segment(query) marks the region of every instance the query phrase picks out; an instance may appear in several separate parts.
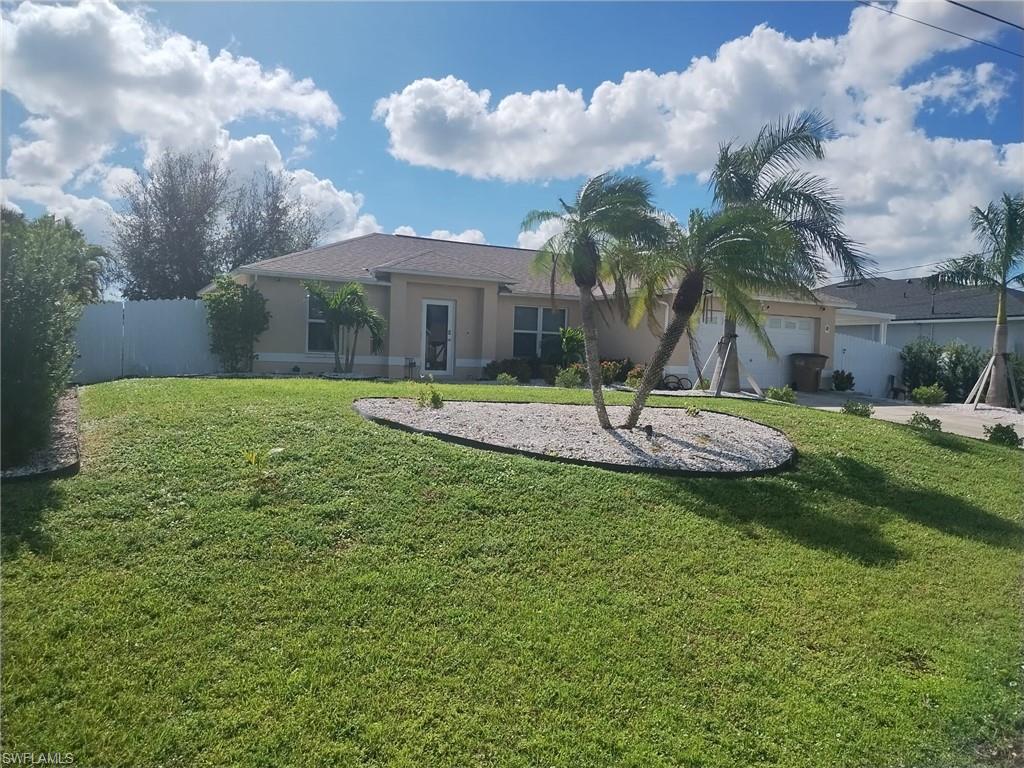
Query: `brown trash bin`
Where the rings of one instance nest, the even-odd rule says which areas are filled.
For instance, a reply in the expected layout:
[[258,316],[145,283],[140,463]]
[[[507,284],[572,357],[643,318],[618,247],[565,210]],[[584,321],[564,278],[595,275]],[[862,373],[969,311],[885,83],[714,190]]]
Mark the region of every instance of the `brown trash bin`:
[[821,372],[829,358],[825,355],[814,353],[796,353],[790,355],[793,388],[797,391],[806,392],[817,392],[820,387]]

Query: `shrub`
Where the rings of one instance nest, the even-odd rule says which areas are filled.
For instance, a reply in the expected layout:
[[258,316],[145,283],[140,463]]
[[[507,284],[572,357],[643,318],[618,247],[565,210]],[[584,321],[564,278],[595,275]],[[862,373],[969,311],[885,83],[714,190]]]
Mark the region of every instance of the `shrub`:
[[1024,400],[1024,355],[1018,355],[1011,352],[1009,359],[1010,369],[1016,384],[1017,391],[1019,396]]
[[206,308],[211,340],[210,349],[217,356],[226,372],[239,372],[252,370],[255,340],[269,327],[270,313],[266,308],[266,300],[257,288],[237,283],[228,275],[221,275],[214,280],[214,287],[202,297]]
[[555,378],[559,369],[558,365],[546,364],[541,364],[539,372],[540,377],[544,380],[547,385],[553,386],[555,382]]
[[621,362],[614,360],[603,360],[601,363],[602,384],[606,385],[610,385],[616,381],[623,367]]
[[832,375],[833,389],[836,391],[848,391],[854,389],[854,377],[852,373],[842,370],[835,370]]
[[768,387],[765,392],[767,398],[773,400],[789,403],[796,403],[796,394],[791,387],[787,385],[782,387]]
[[1010,424],[999,424],[991,426],[985,425],[983,429],[988,441],[996,444],[1014,447],[1020,446],[1022,442],[1022,438],[1017,434],[1015,428]]
[[89,248],[82,234],[68,223],[46,215],[28,223],[20,214],[4,209],[2,216],[1,296],[2,308],[0,387],[2,391],[0,414],[2,425],[2,463],[6,467],[23,461],[47,442],[57,403],[71,377],[76,352],[74,334],[86,293],[83,289],[83,268]]
[[502,372],[497,375],[496,380],[498,384],[507,385],[517,385],[521,382],[512,374]]
[[552,361],[556,364],[566,365],[582,361],[585,353],[585,342],[584,333],[581,328],[571,327],[566,327],[561,329],[560,333],[561,343],[561,360]]
[[521,383],[528,383],[532,377],[533,367],[530,359],[520,358],[508,358],[498,361],[492,361],[483,368],[483,377],[486,379],[496,379],[499,373],[506,373],[512,375]]
[[577,364],[560,370],[555,377],[555,384],[560,387],[567,388],[579,388],[583,383],[584,379]]
[[940,378],[939,358],[942,350],[941,346],[929,339],[923,337],[919,337],[903,347],[900,357],[903,362],[903,382],[909,390],[938,382]]
[[444,404],[443,396],[431,382],[421,387],[417,396],[417,400],[419,407],[424,408],[441,409]]
[[939,404],[944,402],[946,398],[946,393],[944,389],[936,383],[928,386],[918,386],[911,391],[911,399],[915,402],[920,404],[929,405]]
[[645,366],[641,365],[636,365],[628,371],[625,380],[625,385],[633,389],[638,389],[642,381],[645,371]]
[[698,417],[701,415],[701,411],[695,406],[691,405],[686,405],[684,409],[688,416],[693,417]]
[[873,413],[873,408],[870,404],[853,400],[848,400],[842,407],[843,412],[850,415],[865,417],[870,417]]
[[943,345],[938,359],[939,377],[936,381],[944,388],[950,401],[963,401],[981,374],[983,368],[991,353],[955,340]]
[[941,421],[937,418],[930,418],[923,412],[918,411],[913,413],[908,422],[911,427],[931,431],[941,431]]

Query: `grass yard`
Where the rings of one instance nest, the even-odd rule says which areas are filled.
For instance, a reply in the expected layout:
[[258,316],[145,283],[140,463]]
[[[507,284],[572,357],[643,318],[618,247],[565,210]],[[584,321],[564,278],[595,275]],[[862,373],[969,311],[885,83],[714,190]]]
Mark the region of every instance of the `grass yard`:
[[[989,762],[1022,728],[1023,453],[953,436],[931,436],[886,423],[788,406],[705,399],[698,406],[755,418],[786,431],[801,453],[795,471],[756,479],[687,479],[618,473],[482,452],[369,424],[351,412],[354,397],[415,395],[415,385],[289,380],[138,380],[88,387],[82,391],[84,468],[75,479],[3,486],[2,750],[72,753],[79,766],[309,765],[432,766],[963,766]],[[441,384],[447,398],[587,402],[586,392]],[[245,462],[244,451],[276,449],[264,469]]]

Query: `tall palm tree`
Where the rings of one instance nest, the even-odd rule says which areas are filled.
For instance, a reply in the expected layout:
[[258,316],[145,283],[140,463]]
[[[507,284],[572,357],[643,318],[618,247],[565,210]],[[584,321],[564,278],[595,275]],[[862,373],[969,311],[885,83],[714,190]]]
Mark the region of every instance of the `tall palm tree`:
[[[840,267],[847,279],[864,278],[873,263],[843,231],[841,201],[833,187],[822,177],[799,169],[801,162],[821,160],[824,156],[824,142],[835,133],[830,122],[816,112],[806,112],[765,125],[754,140],[737,148],[731,143],[723,144],[710,179],[715,203],[724,208],[743,206],[761,207],[787,224],[794,237],[795,245],[793,258],[813,275],[812,282],[827,277],[826,261]],[[716,377],[724,377],[723,388],[731,392],[739,389],[738,363],[736,354],[725,358],[725,344],[720,344]],[[736,336],[736,319],[726,303],[723,339]]]
[[932,283],[988,287],[997,293],[996,321],[993,342],[993,369],[985,397],[986,404],[1009,407],[1006,303],[1008,286],[1014,282],[1024,286],[1024,194],[1018,193],[1012,196],[1004,193],[999,202],[990,202],[986,208],[973,207],[970,216],[971,229],[981,247],[979,251],[945,262],[932,277]]
[[572,279],[579,290],[586,363],[599,423],[605,429],[611,428],[603,398],[594,291],[601,290],[604,294],[606,282],[611,282],[620,307],[625,311],[627,292],[623,276],[614,268],[621,260],[609,261],[604,258],[614,249],[653,247],[664,238],[665,228],[651,201],[650,184],[642,178],[606,173],[591,178],[584,183],[571,203],[559,199],[561,210],[534,210],[527,214],[522,223],[523,230],[532,229],[548,221],[561,221],[562,231],[549,239],[538,251],[534,267],[550,273],[552,297],[559,275]]
[[382,350],[385,343],[386,323],[382,315],[368,303],[363,286],[355,282],[348,282],[335,289],[319,282],[306,284],[307,292],[322,303],[324,310],[324,319],[331,333],[335,364],[334,373],[351,373],[354,366],[354,359],[360,331],[365,328],[371,335],[371,353],[376,354]]
[[735,319],[746,328],[774,355],[774,350],[763,328],[755,295],[759,291],[770,292],[811,293],[805,286],[811,276],[802,263],[791,258],[796,241],[787,224],[758,207],[724,208],[712,214],[698,209],[690,213],[687,231],[674,227],[666,247],[645,253],[634,260],[630,277],[640,289],[633,303],[632,322],[637,324],[645,313],[652,320],[653,311],[666,293],[672,291],[671,316],[637,391],[624,428],[635,428],[650,393],[661,379],[664,368],[682,337],[692,326],[696,318],[696,310],[708,287],[726,301]]

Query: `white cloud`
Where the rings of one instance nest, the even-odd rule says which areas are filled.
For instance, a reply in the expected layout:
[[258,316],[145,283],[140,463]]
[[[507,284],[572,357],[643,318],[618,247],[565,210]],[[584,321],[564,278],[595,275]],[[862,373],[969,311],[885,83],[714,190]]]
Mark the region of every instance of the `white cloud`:
[[517,244],[519,248],[534,249],[538,249],[546,243],[553,237],[561,233],[564,228],[562,221],[558,219],[551,219],[540,224],[537,228],[521,232],[518,236]]
[[[480,244],[486,244],[487,240],[483,232],[478,229],[467,229],[458,233],[454,233],[448,230],[438,229],[425,236],[434,239],[438,239]],[[409,236],[417,236],[417,232],[413,227],[406,225],[402,225],[393,229],[393,234]]]
[[[93,182],[107,199],[117,199],[119,186],[131,178],[132,170],[104,161],[126,137],[142,146],[147,166],[160,151],[214,148],[237,175],[244,177],[265,163],[275,170],[284,168],[281,153],[269,135],[231,138],[230,126],[248,117],[282,120],[282,130],[299,138],[292,160],[309,153],[308,145],[324,129],[333,129],[343,116],[331,96],[308,79],[299,79],[283,68],[267,69],[253,59],[224,50],[214,55],[201,43],[150,23],[141,9],[126,11],[105,0],[69,5],[55,5],[26,2],[4,13],[2,60],[5,87],[31,115],[10,138],[11,151],[5,163],[7,194],[68,213],[77,224],[92,227],[106,202],[97,198],[77,198],[65,189],[79,190]],[[363,196],[342,190],[304,170],[292,171],[302,195],[335,223],[331,236],[375,230],[373,216],[359,213]]]
[[[948,68],[920,76],[920,66],[937,53],[967,47],[968,41],[868,8],[855,8],[845,36],[796,40],[764,25],[721,46],[713,57],[697,57],[682,71],[657,74],[649,70],[626,72],[619,82],[602,82],[586,100],[583,92],[561,85],[551,90],[509,94],[493,104],[492,94],[453,76],[421,79],[378,101],[373,114],[389,131],[391,154],[411,164],[448,170],[474,177],[519,181],[568,178],[642,163],[661,172],[668,181],[686,173],[705,179],[721,141],[749,139],[763,122],[803,109],[816,108],[832,118],[841,136],[829,144],[826,171],[847,200],[849,231],[887,266],[921,263],[957,253],[965,241],[967,210],[1021,184],[1020,144],[999,147],[988,141],[967,141],[926,136],[914,123],[921,110],[941,108],[960,114],[981,109],[991,120],[1014,80],[1014,74],[987,62],[968,70]],[[947,3],[908,3],[907,14],[983,39],[992,39],[997,25]],[[530,248],[543,241],[541,233],[521,233],[519,243]]]

